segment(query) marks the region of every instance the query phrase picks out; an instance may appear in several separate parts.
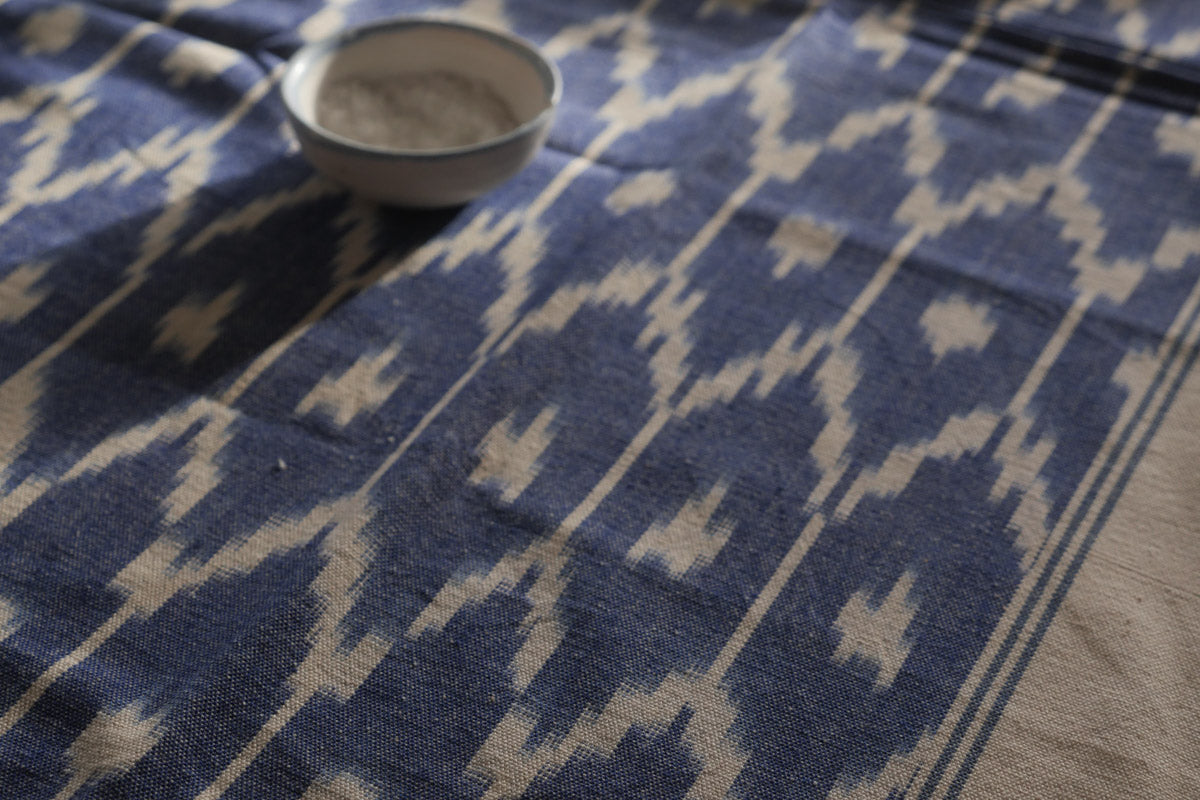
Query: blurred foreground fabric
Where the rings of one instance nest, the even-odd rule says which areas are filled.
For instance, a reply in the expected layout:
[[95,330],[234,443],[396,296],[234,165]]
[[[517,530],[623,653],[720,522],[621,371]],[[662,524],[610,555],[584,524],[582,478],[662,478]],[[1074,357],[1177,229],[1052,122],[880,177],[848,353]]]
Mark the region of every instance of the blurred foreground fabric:
[[[364,0],[3,0],[0,16],[0,798],[387,800],[391,798],[1200,798],[1200,17],[1192,0],[984,2],[471,0],[441,3]],[[470,206],[434,213],[374,207],[312,173],[286,126],[277,86],[285,61],[303,42],[395,13],[435,13],[489,23],[541,44],[565,74],[565,96],[547,147],[520,176]]]

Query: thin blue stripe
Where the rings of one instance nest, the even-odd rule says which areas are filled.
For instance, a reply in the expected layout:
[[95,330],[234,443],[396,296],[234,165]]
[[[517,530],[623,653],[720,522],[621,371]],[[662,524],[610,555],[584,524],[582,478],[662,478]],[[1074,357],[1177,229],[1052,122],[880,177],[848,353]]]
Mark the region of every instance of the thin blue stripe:
[[1095,541],[1120,498],[1136,467],[1162,423],[1180,389],[1200,355],[1200,348],[1193,348],[1183,368],[1168,391],[1165,401],[1155,416],[1093,525],[1088,532],[1062,581],[1057,587],[1032,636],[986,719],[948,793],[949,798],[957,797],[970,774],[1011,696],[1046,632]]
[[1192,330],[1200,311],[1199,305],[1187,323],[1184,333],[1174,343],[1155,376],[1151,386],[1123,431],[1114,448],[1072,519],[1063,538],[1056,547],[999,651],[988,668],[980,685],[976,690],[964,714],[955,727],[950,739],[918,795],[918,800],[926,800],[938,786],[950,760],[953,756],[1008,655],[1015,646],[1019,635],[1045,589],[1055,568],[1069,546],[1077,530],[1089,511],[1101,487],[1128,443],[1137,424],[1145,414],[1166,374],[1179,356],[1186,333]]

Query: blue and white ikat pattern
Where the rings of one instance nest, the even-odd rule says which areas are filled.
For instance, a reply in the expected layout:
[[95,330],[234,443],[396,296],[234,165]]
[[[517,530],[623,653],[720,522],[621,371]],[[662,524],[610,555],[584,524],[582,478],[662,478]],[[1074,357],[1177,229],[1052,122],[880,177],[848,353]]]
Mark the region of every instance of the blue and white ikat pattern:
[[[1191,2],[903,2],[728,0],[379,2],[375,0],[4,0],[0,27],[0,798],[371,800],[387,798],[939,798],[959,795],[1045,630],[1196,355],[1200,323],[1200,7]],[[452,14],[509,29],[541,45],[565,73],[565,98],[547,147],[520,176],[470,206],[437,213],[374,207],[316,176],[296,151],[276,89],[285,60],[303,43],[352,24],[402,12]]]

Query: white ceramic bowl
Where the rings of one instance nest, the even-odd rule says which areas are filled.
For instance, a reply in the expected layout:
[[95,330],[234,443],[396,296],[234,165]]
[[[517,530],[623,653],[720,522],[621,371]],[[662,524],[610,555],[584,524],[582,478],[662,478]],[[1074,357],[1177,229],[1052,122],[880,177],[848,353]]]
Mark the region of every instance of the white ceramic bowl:
[[[317,170],[362,195],[385,203],[414,207],[446,207],[468,202],[513,176],[531,160],[546,137],[562,89],[558,69],[530,43],[504,32],[455,21],[411,17],[386,20],[351,29],[301,48],[291,59],[281,85],[282,98],[303,153]],[[330,85],[348,77],[378,80],[404,74],[432,71],[446,72],[485,83],[509,108],[518,126],[479,144],[431,149],[397,149],[366,144],[324,128],[317,121],[317,101]]]

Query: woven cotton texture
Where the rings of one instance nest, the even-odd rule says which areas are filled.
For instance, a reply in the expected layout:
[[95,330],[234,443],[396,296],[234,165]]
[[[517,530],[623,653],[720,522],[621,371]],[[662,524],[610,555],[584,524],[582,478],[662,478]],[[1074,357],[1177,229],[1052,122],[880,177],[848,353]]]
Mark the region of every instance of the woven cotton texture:
[[[3,0],[0,16],[0,798],[23,800],[378,800],[1200,797],[1200,138],[1200,5],[1190,0],[989,2],[470,0],[441,3],[363,0]],[[474,203],[437,213],[376,207],[315,174],[296,149],[277,90],[286,60],[304,42],[399,12],[446,15],[509,30],[539,45],[562,71],[566,90],[547,145],[524,172]]]

